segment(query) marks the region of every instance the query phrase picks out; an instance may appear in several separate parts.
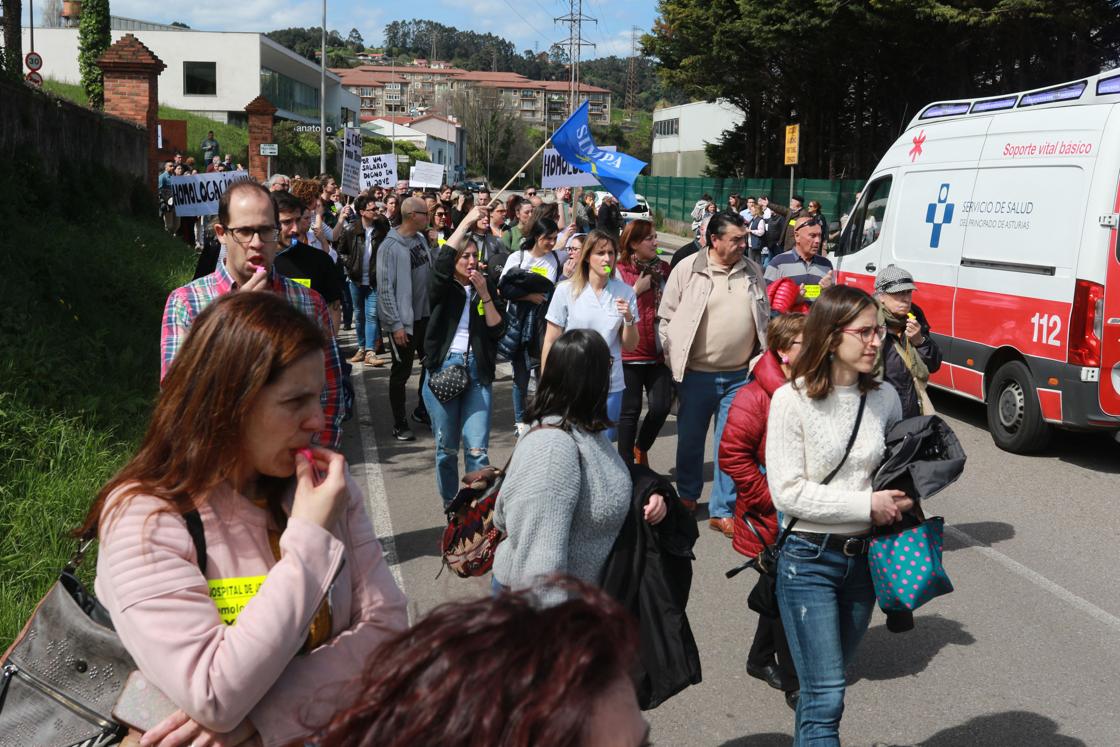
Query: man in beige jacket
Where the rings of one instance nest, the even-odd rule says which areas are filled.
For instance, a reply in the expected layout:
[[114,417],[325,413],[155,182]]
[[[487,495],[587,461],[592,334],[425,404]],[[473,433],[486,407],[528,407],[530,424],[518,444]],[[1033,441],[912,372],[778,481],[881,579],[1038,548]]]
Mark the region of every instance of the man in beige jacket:
[[704,447],[712,416],[716,416],[713,452],[715,467],[714,483],[709,503],[710,527],[731,537],[733,528],[732,515],[736,494],[732,479],[719,469],[718,448],[727,414],[734,396],[747,380],[750,365],[765,348],[765,333],[770,313],[761,266],[744,256],[747,228],[741,216],[725,212],[714,214],[707,228],[708,249],[682,262],[673,270],[663,292],[658,314],[660,321],[659,334],[674,380],[678,382],[677,486],[680,497],[691,507],[699,500],[703,486]]

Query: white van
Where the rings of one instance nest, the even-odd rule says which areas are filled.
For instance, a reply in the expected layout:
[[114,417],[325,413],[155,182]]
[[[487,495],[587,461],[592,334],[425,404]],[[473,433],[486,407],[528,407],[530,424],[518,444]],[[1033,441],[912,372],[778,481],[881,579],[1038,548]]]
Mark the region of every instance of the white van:
[[1004,450],[1026,453],[1046,445],[1052,425],[1080,429],[1120,429],[1120,260],[1117,237],[1120,208],[1120,69],[1046,89],[985,99],[935,102],[921,111],[877,166],[846,223],[833,255],[839,281],[872,290],[876,271],[891,262],[912,272],[918,287],[913,299],[926,313],[945,362],[930,384],[986,403],[992,438]]

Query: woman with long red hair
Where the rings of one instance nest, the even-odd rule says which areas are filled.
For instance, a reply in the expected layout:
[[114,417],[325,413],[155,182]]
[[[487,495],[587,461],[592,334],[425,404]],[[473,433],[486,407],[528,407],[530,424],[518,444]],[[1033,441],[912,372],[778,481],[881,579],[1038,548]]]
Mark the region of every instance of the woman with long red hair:
[[[211,304],[198,318],[169,371],[140,450],[100,492],[79,532],[98,530],[101,542],[95,587],[121,639],[143,675],[181,709],[144,734],[141,745],[286,744],[301,739],[334,716],[338,700],[376,645],[407,626],[405,599],[393,581],[363,506],[363,497],[340,454],[310,446],[312,435],[322,429],[323,337],[316,324],[282,299],[270,293],[234,292]],[[200,519],[205,543],[193,542],[186,515]]]
[[[620,455],[628,463],[648,464],[647,454],[670,413],[673,390],[672,374],[665,364],[657,332],[657,310],[661,300],[662,290],[670,274],[670,265],[657,256],[657,232],[649,220],[634,220],[627,225],[621,236],[618,268],[619,278],[632,287],[637,297],[639,342],[633,350],[623,350],[622,357],[625,386],[618,426],[618,446]],[[647,413],[639,431],[638,422],[642,410],[643,391],[646,395]]]

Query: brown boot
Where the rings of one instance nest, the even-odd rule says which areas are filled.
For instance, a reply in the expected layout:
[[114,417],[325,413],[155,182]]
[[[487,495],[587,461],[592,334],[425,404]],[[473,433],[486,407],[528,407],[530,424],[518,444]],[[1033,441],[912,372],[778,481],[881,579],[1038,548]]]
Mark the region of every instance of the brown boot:
[[635,446],[633,449],[634,460],[634,464],[648,466],[648,453]]

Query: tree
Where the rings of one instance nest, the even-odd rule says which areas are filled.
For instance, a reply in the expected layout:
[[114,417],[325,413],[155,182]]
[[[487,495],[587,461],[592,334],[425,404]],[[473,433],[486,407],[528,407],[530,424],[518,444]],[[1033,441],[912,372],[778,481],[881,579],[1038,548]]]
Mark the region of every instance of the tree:
[[984,96],[1042,86],[1097,72],[1120,57],[1120,19],[1113,0],[1056,0],[1044,4],[1031,0],[879,0],[874,3],[853,3],[848,0],[660,0],[653,31],[642,38],[643,53],[657,58],[661,82],[700,100],[725,99],[743,111],[745,121],[722,137],[716,171],[756,177],[784,176],[782,131],[788,122],[801,124],[801,174],[810,177],[865,176],[920,108],[931,101]]
[[22,38],[22,0],[3,0],[4,12],[3,19],[3,34],[2,47],[3,57],[0,61],[0,70],[5,78],[12,80],[19,80],[22,76],[23,63]]
[[62,23],[61,15],[63,7],[62,0],[45,0],[43,4],[41,19],[42,28],[56,28],[61,27]]
[[178,21],[173,21],[170,25],[177,28],[186,29],[190,29],[191,27],[185,23]]
[[352,28],[349,33],[346,40],[348,45],[353,48],[355,52],[361,52],[365,46],[363,38],[357,28]]
[[466,129],[468,169],[472,173],[484,175],[488,183],[504,183],[528,158],[536,148],[541,139],[532,136],[527,126],[516,113],[505,107],[497,90],[489,87],[456,92],[450,102],[451,111]]
[[82,85],[92,108],[101,109],[104,104],[104,85],[103,74],[96,62],[111,44],[109,4],[108,0],[84,0],[79,25],[79,66]]

